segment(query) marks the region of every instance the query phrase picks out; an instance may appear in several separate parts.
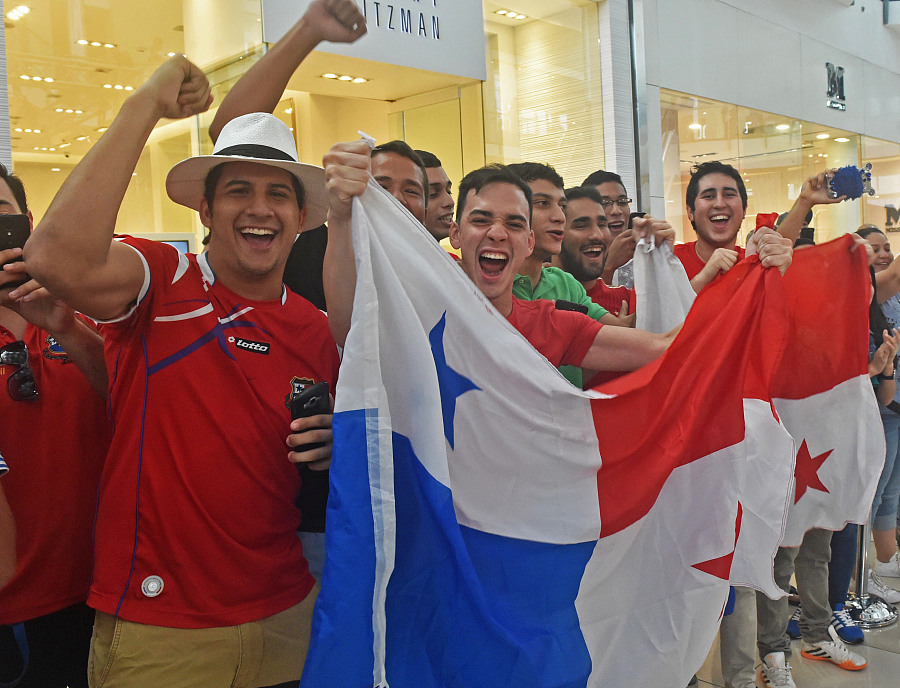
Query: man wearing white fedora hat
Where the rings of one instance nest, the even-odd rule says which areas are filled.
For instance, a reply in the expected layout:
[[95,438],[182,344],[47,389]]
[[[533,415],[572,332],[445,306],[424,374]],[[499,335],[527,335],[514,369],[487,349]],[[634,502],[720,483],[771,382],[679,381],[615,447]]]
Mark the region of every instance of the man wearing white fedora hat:
[[188,117],[207,110],[212,100],[205,76],[181,56],[170,59],[126,101],[110,128],[67,178],[25,251],[30,274],[76,309],[104,323],[110,410],[116,431],[101,480],[95,536],[95,567],[88,603],[97,610],[89,672],[90,686],[270,686],[300,679],[316,588],[295,533],[300,517],[293,503],[301,482],[292,461],[324,469],[330,459],[330,414],[292,422],[286,400],[307,385],[336,379],[339,358],[323,313],[282,286],[284,264],[298,233],[325,220],[324,170],[299,163],[291,131],[272,115],[253,112],[225,125],[212,155],[183,160],[170,171],[166,187],[172,200],[196,210],[210,231],[209,251],[199,256],[182,254],[166,244],[126,237],[114,241],[116,215],[144,145],[159,119]]

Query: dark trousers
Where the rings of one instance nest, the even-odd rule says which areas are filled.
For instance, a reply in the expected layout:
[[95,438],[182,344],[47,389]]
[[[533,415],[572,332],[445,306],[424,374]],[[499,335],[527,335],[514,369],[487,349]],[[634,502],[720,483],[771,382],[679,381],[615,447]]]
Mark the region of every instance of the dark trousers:
[[[24,623],[30,658],[28,668],[17,688],[87,688],[87,664],[95,612],[82,603]],[[22,656],[10,626],[0,625],[0,683],[11,682],[21,673],[23,665]]]

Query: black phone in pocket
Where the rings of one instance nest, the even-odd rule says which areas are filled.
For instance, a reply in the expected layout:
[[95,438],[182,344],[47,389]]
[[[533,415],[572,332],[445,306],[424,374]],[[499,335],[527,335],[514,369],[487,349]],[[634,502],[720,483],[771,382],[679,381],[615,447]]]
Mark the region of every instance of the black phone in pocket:
[[[327,382],[318,382],[291,396],[290,409],[292,419],[303,418],[321,414],[330,413],[329,386]],[[311,443],[295,447],[293,451],[303,451],[325,446],[324,443]]]
[[[13,248],[23,248],[30,235],[30,222],[28,216],[23,214],[0,214],[0,250],[5,250]],[[22,279],[2,285],[2,289],[12,289],[21,285],[30,280],[27,275]],[[16,262],[23,261],[21,257],[13,261],[6,262]]]

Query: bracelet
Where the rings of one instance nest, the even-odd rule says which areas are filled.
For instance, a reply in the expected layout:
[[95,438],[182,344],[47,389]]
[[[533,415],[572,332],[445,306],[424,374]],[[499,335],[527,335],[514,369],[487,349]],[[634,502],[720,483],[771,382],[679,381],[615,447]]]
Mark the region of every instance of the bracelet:
[[880,380],[885,381],[893,381],[895,378],[895,373],[891,372],[890,374],[879,373],[875,376]]

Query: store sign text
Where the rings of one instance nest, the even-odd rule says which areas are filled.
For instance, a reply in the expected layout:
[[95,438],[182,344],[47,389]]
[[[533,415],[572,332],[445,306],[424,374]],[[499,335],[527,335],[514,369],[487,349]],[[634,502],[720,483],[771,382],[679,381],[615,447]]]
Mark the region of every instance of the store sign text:
[[[366,18],[367,33],[353,44],[322,42],[317,51],[482,80],[486,79],[485,45],[482,0],[366,0],[355,0]],[[304,13],[313,0],[262,0],[263,40],[268,43],[277,42]]]
[[830,108],[845,111],[846,107],[844,89],[844,68],[840,66],[836,66],[832,63],[826,61],[827,81],[827,96],[826,105]]
[[900,232],[900,209],[895,208],[893,205],[886,205],[885,208],[886,212],[885,227],[886,231],[896,232]]
[[[404,33],[410,34],[415,32],[420,37],[432,38],[436,40],[440,40],[439,18],[437,14],[426,14],[420,11],[416,13],[411,9],[373,0],[362,0],[362,8],[369,27],[384,28],[391,30],[399,30]],[[437,8],[437,0],[431,0],[431,5]],[[422,0],[414,0],[416,4]],[[396,10],[397,20],[394,19]]]

